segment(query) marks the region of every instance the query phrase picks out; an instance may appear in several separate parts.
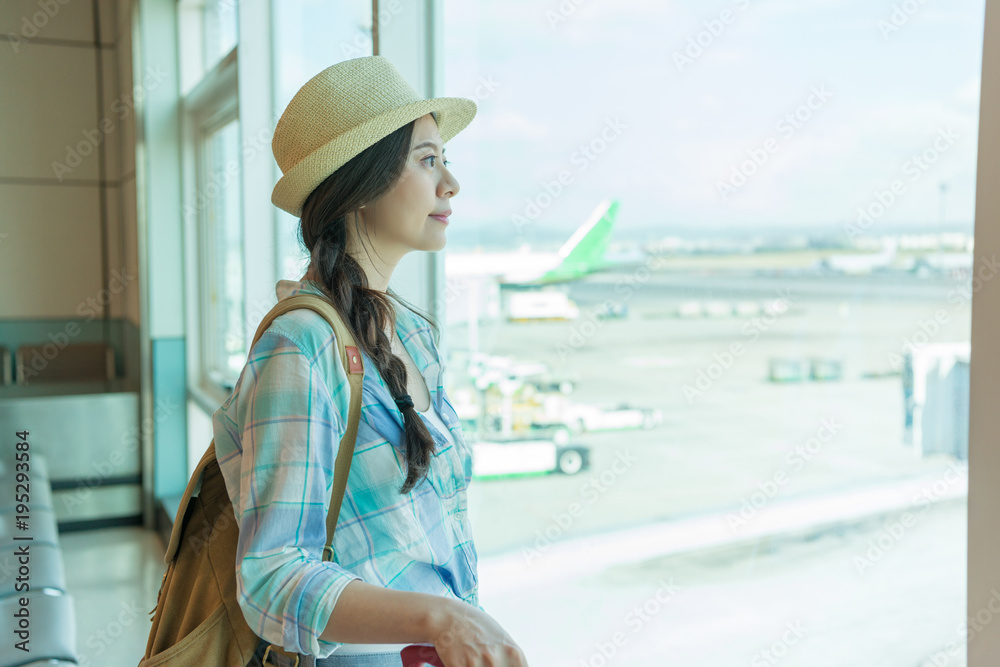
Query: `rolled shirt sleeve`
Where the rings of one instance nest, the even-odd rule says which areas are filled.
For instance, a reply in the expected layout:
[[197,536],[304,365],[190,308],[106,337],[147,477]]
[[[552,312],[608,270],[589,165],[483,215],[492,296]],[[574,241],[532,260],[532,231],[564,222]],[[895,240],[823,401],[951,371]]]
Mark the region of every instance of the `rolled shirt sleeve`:
[[[216,421],[216,430],[227,427],[243,448],[239,467],[238,496],[233,503],[239,530],[236,565],[238,602],[249,625],[260,637],[289,650],[326,658],[339,643],[319,639],[342,591],[353,580],[362,578],[333,562],[322,560],[337,450],[346,427],[349,393],[342,363],[330,364],[340,374],[333,399],[326,381],[294,335],[271,326],[253,347],[236,394],[235,424],[226,422],[224,412]],[[323,353],[332,355],[330,346]]]

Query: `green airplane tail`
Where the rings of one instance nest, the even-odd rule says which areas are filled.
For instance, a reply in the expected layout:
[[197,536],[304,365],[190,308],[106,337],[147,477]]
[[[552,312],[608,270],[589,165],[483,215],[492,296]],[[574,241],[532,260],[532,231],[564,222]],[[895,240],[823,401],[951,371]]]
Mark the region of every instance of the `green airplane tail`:
[[541,283],[563,282],[576,279],[593,272],[603,269],[605,265],[604,256],[609,244],[619,208],[618,199],[602,201],[583,225],[579,227],[560,249],[559,253],[564,259],[559,265],[542,275],[536,282]]

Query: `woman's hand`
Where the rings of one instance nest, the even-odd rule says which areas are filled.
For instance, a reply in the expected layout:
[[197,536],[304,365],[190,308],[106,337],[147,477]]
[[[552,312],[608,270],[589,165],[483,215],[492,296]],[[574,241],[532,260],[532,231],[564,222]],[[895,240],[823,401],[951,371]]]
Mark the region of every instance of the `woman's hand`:
[[435,626],[432,642],[445,667],[527,667],[527,662],[523,652],[510,636],[493,618],[473,605],[455,600],[445,599],[442,612]]

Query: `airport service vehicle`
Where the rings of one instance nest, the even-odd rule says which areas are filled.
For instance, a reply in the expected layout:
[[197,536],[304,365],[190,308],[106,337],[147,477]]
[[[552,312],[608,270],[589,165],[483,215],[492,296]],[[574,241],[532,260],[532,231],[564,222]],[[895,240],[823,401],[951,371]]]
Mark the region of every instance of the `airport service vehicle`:
[[603,407],[570,401],[564,396],[551,394],[544,397],[541,409],[532,422],[532,428],[543,428],[561,425],[567,427],[574,433],[608,430],[651,428],[662,422],[662,410],[656,409],[634,407],[626,403],[621,403],[614,407]]
[[632,407],[628,404],[620,404],[613,408],[604,408],[583,404],[575,404],[568,412],[565,418],[568,425],[575,434],[586,431],[651,428],[662,422],[662,411],[658,409],[653,409]]
[[555,472],[570,475],[589,469],[590,448],[583,445],[557,444],[556,438],[543,437],[525,438],[507,438],[491,436],[481,439],[473,433],[466,438],[472,448],[474,465],[473,477],[488,477],[515,476],[537,474],[547,474]]
[[540,291],[530,290],[510,294],[507,309],[509,321],[567,320],[576,319],[579,315],[579,309],[564,291],[546,290]]
[[525,379],[525,385],[533,387],[536,392],[543,393],[560,393],[566,395],[573,393],[577,384],[576,380],[568,378],[560,378],[548,375],[542,377]]

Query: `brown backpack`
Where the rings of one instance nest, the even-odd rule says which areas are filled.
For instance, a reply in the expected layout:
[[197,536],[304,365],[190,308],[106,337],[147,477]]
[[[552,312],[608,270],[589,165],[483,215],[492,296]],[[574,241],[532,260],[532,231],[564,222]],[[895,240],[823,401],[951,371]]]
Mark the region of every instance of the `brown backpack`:
[[[249,627],[238,603],[235,571],[238,531],[234,510],[217,461],[213,439],[191,477],[181,500],[164,557],[167,568],[161,583],[145,653],[138,667],[246,667],[261,640]],[[254,337],[251,350],[275,317],[297,308],[309,308],[323,316],[332,327],[350,386],[350,406],[346,430],[340,442],[335,467],[335,476],[327,522],[327,536],[323,554],[324,562],[333,558],[333,537],[351,465],[360,416],[364,370],[361,355],[350,332],[331,303],[318,295],[300,294],[278,302],[263,319]],[[197,496],[192,495],[200,478],[201,488]]]

